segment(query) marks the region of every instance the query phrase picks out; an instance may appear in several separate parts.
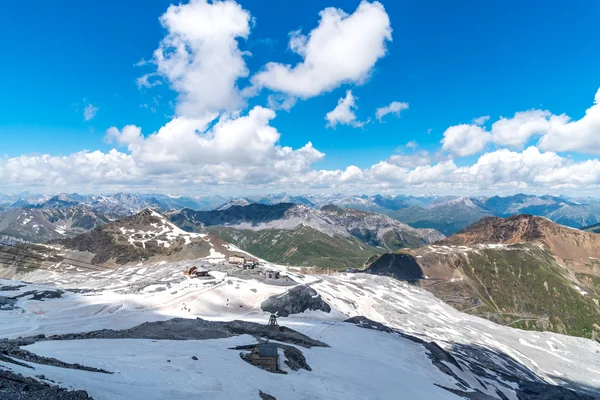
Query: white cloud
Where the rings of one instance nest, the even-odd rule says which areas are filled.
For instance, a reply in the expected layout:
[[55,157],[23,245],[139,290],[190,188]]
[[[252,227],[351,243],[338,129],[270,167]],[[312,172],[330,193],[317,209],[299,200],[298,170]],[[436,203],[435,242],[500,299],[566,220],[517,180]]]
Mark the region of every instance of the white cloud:
[[325,117],[327,121],[327,127],[335,128],[337,124],[344,125],[350,125],[356,127],[361,127],[365,124],[357,120],[355,112],[357,108],[356,99],[353,95],[351,90],[348,90],[345,97],[338,100],[338,104],[332,111],[327,113]]
[[358,166],[350,165],[341,173],[339,180],[342,182],[348,182],[359,181],[363,179],[364,177],[363,172],[360,168],[356,167]]
[[594,103],[590,108],[586,110],[585,114],[580,120],[571,121],[570,118],[564,115],[558,116],[553,116],[550,120],[549,128],[539,142],[539,147],[546,150],[561,151],[578,151],[584,153],[600,154],[600,88],[596,94],[594,99]]
[[405,110],[409,108],[409,104],[404,102],[399,102],[395,101],[386,106],[376,109],[376,117],[380,122],[383,117],[389,114],[394,114],[399,119],[401,111]]
[[541,110],[529,110],[522,112],[518,112],[511,118],[506,118],[502,117],[492,125],[491,133],[493,142],[497,144],[517,148],[522,148],[532,136],[540,135],[548,131],[550,124],[550,120],[555,118],[549,111]]
[[155,73],[148,73],[136,79],[136,83],[139,89],[140,88],[144,87],[147,88],[151,88],[162,84],[162,82],[159,77],[159,74]]
[[492,124],[490,132],[481,126],[489,118],[483,117],[475,119],[471,125],[464,124],[451,127],[444,132],[443,149],[449,151],[458,156],[465,156],[475,154],[482,151],[488,143],[504,146],[515,149],[522,149],[532,138],[539,138],[537,146],[543,150],[563,152],[578,152],[590,154],[600,154],[600,88],[595,96],[594,103],[580,120],[573,120],[565,114],[559,115],[554,114],[547,110],[538,110],[534,109],[515,113],[511,118],[502,117]]
[[[501,117],[487,129],[488,116],[476,118],[470,123],[449,127],[443,134],[441,152],[418,151],[416,141],[409,141],[405,146],[410,154],[395,154],[366,168],[351,165],[318,170],[314,166],[326,156],[308,141],[303,147],[293,148],[280,144],[281,134],[271,123],[276,116],[274,108],[290,109],[296,100],[329,91],[344,83],[362,83],[369,75],[377,60],[384,55],[386,42],[391,39],[390,21],[381,4],[363,1],[353,15],[347,15],[338,9],[329,8],[322,11],[320,25],[306,36],[297,31],[290,36],[290,48],[302,57],[304,61],[292,66],[271,63],[251,79],[255,88],[265,87],[275,91],[268,96],[269,108],[258,106],[243,112],[245,94],[238,87],[238,81],[248,75],[243,52],[239,49],[238,40],[248,38],[251,22],[250,14],[232,1],[193,0],[188,4],[170,7],[160,19],[167,33],[150,63],[157,69],[137,79],[140,86],[151,87],[164,79],[178,94],[175,117],[156,132],[145,135],[137,125],[108,128],[105,139],[123,148],[107,152],[83,151],[66,156],[28,155],[0,158],[0,181],[3,187],[27,189],[100,191],[117,190],[210,190],[220,186],[225,190],[268,189],[399,190],[426,192],[495,193],[515,190],[600,189],[600,160],[574,161],[557,153],[561,151],[600,153],[600,91],[596,94],[594,103],[578,121],[540,109],[518,112],[509,118]],[[340,124],[361,125],[356,116],[356,99],[349,89],[335,109],[325,116],[329,126]],[[398,116],[409,104],[393,102],[375,111],[378,119],[392,113]],[[483,152],[490,145],[509,146],[480,155],[471,165],[457,165],[452,157],[464,157]],[[99,108],[88,103],[84,113],[85,120],[91,120]],[[537,137],[539,144],[520,150]]]
[[491,138],[491,134],[484,129],[477,125],[460,124],[462,125],[453,126],[447,129],[443,134],[444,138],[442,140],[442,149],[448,151],[457,156],[463,157],[475,154],[482,151]]
[[344,83],[363,83],[368,77],[377,60],[386,54],[386,42],[392,39],[389,17],[381,3],[362,1],[355,12],[349,16],[341,9],[327,8],[320,12],[320,24],[307,35],[303,35],[298,31],[291,34],[289,45],[290,49],[302,57],[303,61],[293,66],[272,62],[265,65],[264,69],[251,78],[255,88],[267,88],[277,92],[281,92],[293,97],[308,98],[330,91]]
[[[157,73],[166,78],[172,87],[179,95],[176,110],[178,115],[191,118],[200,117],[223,110],[233,110],[242,105],[243,101],[237,85],[238,79],[248,76],[248,72],[244,59],[244,54],[238,47],[238,38],[246,39],[250,32],[250,14],[234,1],[216,1],[209,3],[205,0],[193,0],[189,3],[176,6],[171,5],[160,18],[161,23],[167,31],[166,37],[162,40],[158,49],[154,53],[153,62],[157,67]],[[148,80],[148,74],[138,79],[138,84],[144,85]]]
[[98,107],[91,105],[93,104],[88,104],[84,109],[84,119],[85,121],[89,121],[93,119],[99,109]]
[[490,116],[480,116],[482,117],[475,118],[473,121],[474,124],[477,125],[484,125],[490,118]]
[[[185,169],[189,167],[213,165],[228,166],[234,175],[240,173],[234,167],[260,167],[265,175],[283,175],[307,170],[315,162],[323,158],[324,154],[315,149],[310,142],[303,147],[297,150],[279,145],[280,133],[268,123],[276,116],[272,110],[257,106],[244,116],[231,116],[223,115],[210,129],[206,129],[217,115],[210,116],[204,119],[193,119],[182,117],[175,118],[154,134],[144,138],[139,127],[129,125],[120,130],[114,127],[107,130],[107,140],[116,142],[122,146],[126,146],[137,163],[144,166],[153,173],[164,172],[179,168]],[[248,171],[253,175],[259,171]]]
[[[82,151],[65,157],[48,156],[24,156],[0,159],[0,179],[5,187],[42,187],[56,191],[66,187],[96,192],[110,188],[121,190],[139,190],[143,188],[213,190],[216,186],[238,191],[258,187],[263,191],[286,189],[305,190],[320,189],[370,191],[393,189],[419,193],[510,193],[516,191],[553,191],[568,187],[573,190],[600,190],[600,161],[596,159],[577,162],[552,152],[541,152],[537,147],[530,147],[520,152],[503,149],[484,154],[473,164],[459,167],[450,159],[445,159],[425,153],[410,156],[396,155],[363,169],[351,164],[344,169],[328,170],[313,170],[310,166],[324,156],[309,144],[297,150],[285,147],[264,145],[255,137],[254,149],[262,155],[259,160],[251,158],[239,164],[231,160],[219,160],[215,157],[207,163],[189,158],[196,149],[202,157],[208,154],[220,136],[237,124],[244,127],[245,137],[262,136],[257,132],[250,134],[247,128],[252,125],[259,126],[261,118],[269,118],[266,110],[252,110],[259,114],[222,122],[221,132],[209,133],[210,139],[197,136],[194,150],[189,153],[163,151],[154,161],[147,152],[164,143],[157,138],[159,132],[144,139],[138,127],[130,126],[109,132],[112,137],[132,149],[132,155],[113,150],[108,153]],[[167,128],[180,132],[182,138],[201,121],[180,121]],[[247,154],[236,152],[239,144],[228,150],[219,150],[219,158],[237,154],[243,159]],[[270,144],[274,141],[273,133],[266,133],[263,139]]]

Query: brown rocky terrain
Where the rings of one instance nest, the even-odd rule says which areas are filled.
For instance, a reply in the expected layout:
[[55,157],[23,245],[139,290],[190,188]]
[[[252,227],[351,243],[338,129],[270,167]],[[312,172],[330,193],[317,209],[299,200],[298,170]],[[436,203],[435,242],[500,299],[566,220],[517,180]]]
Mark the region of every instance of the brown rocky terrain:
[[596,264],[589,260],[600,259],[600,235],[571,228],[557,224],[545,218],[524,214],[512,216],[508,218],[492,217],[486,217],[455,234],[437,243],[444,245],[467,246],[478,244],[505,244],[528,243],[540,245],[554,254],[559,262],[569,265],[582,265]]
[[600,235],[584,232],[556,224],[544,218],[527,215],[519,215],[506,218],[486,217],[457,233],[432,245],[410,250],[403,250],[401,254],[383,255],[369,265],[365,272],[393,277],[420,285],[457,309],[501,323],[525,329],[547,330],[579,336],[590,337],[600,318]]

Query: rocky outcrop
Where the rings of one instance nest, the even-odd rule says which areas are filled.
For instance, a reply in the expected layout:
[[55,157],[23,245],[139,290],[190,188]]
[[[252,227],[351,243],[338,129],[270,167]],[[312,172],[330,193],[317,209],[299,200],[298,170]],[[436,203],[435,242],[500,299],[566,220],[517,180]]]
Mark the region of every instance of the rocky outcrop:
[[281,317],[288,317],[289,315],[302,313],[308,310],[330,312],[331,308],[321,297],[315,290],[306,285],[299,285],[294,287],[282,294],[270,297],[261,304],[261,309]]
[[262,400],[278,400],[275,397],[269,394],[262,391],[259,391],[259,395]]
[[393,277],[400,280],[411,281],[416,281],[424,278],[423,270],[422,269],[413,255],[402,253],[386,253],[371,263],[365,272],[373,274]]
[[8,371],[2,369],[0,372],[0,398],[4,399],[19,400],[92,400],[85,391],[80,390],[72,391],[44,382],[41,375],[39,380],[33,378],[27,377]]
[[200,318],[194,319],[175,318],[166,321],[148,322],[126,330],[114,330],[108,329],[83,333],[50,336],[38,340],[69,340],[92,339],[145,339],[168,340],[196,340],[217,339],[246,334],[261,338],[298,345],[304,347],[327,347],[328,345],[284,326],[280,326],[276,329],[257,323],[237,320],[226,322],[204,320]]

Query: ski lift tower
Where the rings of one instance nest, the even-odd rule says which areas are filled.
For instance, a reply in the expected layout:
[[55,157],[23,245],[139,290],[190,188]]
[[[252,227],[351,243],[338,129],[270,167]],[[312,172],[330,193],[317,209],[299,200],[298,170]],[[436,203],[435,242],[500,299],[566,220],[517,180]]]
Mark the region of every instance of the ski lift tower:
[[278,329],[278,325],[277,318],[275,314],[272,314],[269,319],[268,326],[269,328],[274,329]]

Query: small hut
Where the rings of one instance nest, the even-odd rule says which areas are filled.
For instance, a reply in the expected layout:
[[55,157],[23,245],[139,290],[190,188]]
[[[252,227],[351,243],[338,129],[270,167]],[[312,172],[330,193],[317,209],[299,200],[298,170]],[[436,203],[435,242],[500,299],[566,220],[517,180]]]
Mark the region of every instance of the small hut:
[[280,272],[278,271],[267,270],[265,273],[265,278],[268,279],[279,279],[280,277]]
[[238,255],[232,255],[230,256],[229,256],[228,260],[230,264],[243,264],[246,262],[246,258],[242,256]]
[[253,350],[248,361],[252,364],[270,372],[279,372],[278,361],[278,348],[277,344],[267,342],[258,344]]

